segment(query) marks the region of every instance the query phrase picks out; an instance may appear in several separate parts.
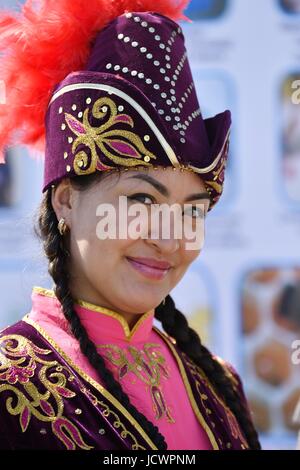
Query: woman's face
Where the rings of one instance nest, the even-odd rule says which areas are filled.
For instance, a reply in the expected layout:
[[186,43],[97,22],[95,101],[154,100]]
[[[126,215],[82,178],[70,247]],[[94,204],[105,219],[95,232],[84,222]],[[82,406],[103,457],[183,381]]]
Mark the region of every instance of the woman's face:
[[[142,171],[130,170],[119,174],[113,173],[83,191],[76,190],[67,179],[62,181],[54,193],[52,203],[58,218],[64,217],[70,229],[71,275],[71,291],[74,298],[79,299],[114,310],[123,315],[132,327],[140,314],[157,307],[181,279],[189,266],[199,255],[201,248],[188,249],[185,228],[193,229],[197,222],[204,233],[204,218],[209,206],[209,197],[202,181],[198,175],[189,171],[173,171],[172,167],[159,170],[149,169]],[[99,208],[103,204],[112,209],[116,217],[108,220],[116,228],[125,227],[119,221],[120,210],[125,216],[124,207],[128,210],[134,206],[145,211],[138,227],[140,235],[133,236],[128,230],[129,225],[138,215],[133,216],[127,211],[126,237],[111,236],[106,239],[99,237],[99,223],[108,212],[103,211],[101,220]],[[174,218],[166,219],[161,218],[159,229],[150,218],[151,211],[161,205],[170,206],[179,203],[183,237],[179,238],[174,235]],[[154,270],[136,262],[138,258],[148,258],[155,261],[164,261],[172,266],[166,270]],[[171,232],[167,237],[162,231],[164,220]],[[120,207],[120,196],[123,196],[123,201],[127,206]],[[192,194],[192,200],[186,202]],[[199,208],[192,208],[197,204]]]

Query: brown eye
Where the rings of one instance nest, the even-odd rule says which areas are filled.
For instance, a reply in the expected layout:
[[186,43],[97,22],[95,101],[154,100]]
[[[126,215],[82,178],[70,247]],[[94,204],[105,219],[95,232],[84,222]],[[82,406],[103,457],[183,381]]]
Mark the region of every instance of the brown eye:
[[197,218],[201,218],[204,219],[205,217],[205,212],[200,208],[196,206],[192,206],[188,208],[189,214],[191,214],[193,219]]
[[[131,199],[129,200],[136,200],[141,202],[141,200],[146,198],[150,199],[150,203],[154,203],[154,198],[151,196],[147,194],[143,193],[138,193],[133,195],[127,198]],[[150,204],[145,204],[148,205]]]

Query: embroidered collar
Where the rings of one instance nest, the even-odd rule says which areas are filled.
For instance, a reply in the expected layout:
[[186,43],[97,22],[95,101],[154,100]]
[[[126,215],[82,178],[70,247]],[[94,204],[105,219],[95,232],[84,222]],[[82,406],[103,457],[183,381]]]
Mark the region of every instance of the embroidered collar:
[[[153,326],[154,314],[154,309],[142,314],[137,322],[131,330],[123,315],[113,310],[84,301],[79,299],[75,299],[74,308],[87,331],[91,340],[95,342],[102,341],[123,341],[133,343],[143,342],[147,341]],[[53,290],[43,288],[34,285],[31,296],[32,302],[32,309],[38,312],[40,317],[56,324],[67,331],[69,331],[69,325],[63,314],[60,303],[56,297]]]

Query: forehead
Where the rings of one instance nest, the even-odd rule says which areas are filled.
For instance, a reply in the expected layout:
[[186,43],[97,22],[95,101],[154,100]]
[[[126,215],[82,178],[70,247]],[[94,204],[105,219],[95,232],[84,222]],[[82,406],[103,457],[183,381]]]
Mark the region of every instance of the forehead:
[[189,202],[197,200],[202,200],[204,204],[210,203],[210,196],[202,179],[199,175],[192,171],[182,171],[177,169],[173,170],[173,167],[157,167],[154,169],[150,168],[137,170],[131,169],[127,170],[123,169],[116,171],[108,172],[104,172],[103,177],[94,185],[92,190],[96,199],[100,199],[105,201],[114,200],[121,195],[129,196],[131,194],[142,192],[148,193],[173,202],[180,202],[182,201]]
[[205,191],[206,190],[205,185],[201,177],[194,172],[185,170],[181,171],[182,170],[172,167],[157,167],[157,169],[151,169],[153,168],[123,171],[120,174],[119,183],[133,186],[142,185],[149,185],[150,180],[156,180],[168,188],[171,193],[174,186],[178,192],[178,189]]

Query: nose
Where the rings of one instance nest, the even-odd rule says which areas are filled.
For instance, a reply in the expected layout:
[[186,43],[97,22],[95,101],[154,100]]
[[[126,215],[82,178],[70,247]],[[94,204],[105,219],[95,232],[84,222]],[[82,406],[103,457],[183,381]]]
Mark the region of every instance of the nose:
[[174,227],[174,220],[172,221],[168,221],[166,224],[154,223],[149,227],[148,236],[146,239],[146,243],[151,245],[161,252],[166,254],[170,254],[175,252],[179,249],[180,245],[180,241],[178,233],[176,236],[176,231]]
[[179,248],[180,246],[180,242],[178,239],[172,238],[168,239],[158,238],[156,239],[151,237],[147,239],[146,238],[145,242],[150,245],[155,247],[156,249],[162,253],[169,254],[176,252]]

